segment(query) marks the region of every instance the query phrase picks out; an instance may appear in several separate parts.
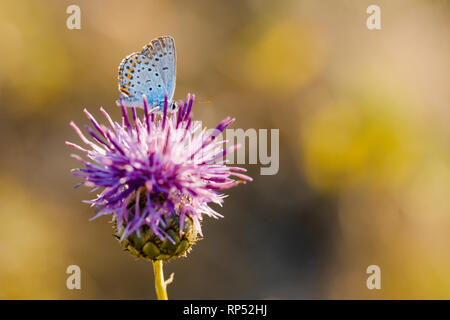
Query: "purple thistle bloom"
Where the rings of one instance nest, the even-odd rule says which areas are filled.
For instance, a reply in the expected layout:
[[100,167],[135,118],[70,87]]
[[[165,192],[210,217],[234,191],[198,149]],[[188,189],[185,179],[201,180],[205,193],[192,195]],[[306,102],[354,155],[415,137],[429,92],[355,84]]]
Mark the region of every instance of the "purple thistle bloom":
[[[168,101],[166,96],[163,115],[148,109],[147,101],[144,95],[144,116],[138,117],[135,108],[132,108],[132,120],[128,117],[126,109],[122,102],[122,123],[114,122],[103,108],[100,109],[110,126],[100,125],[88,111],[84,110],[94,129],[88,126],[84,127],[92,139],[87,138],[73,122],[69,123],[87,146],[87,149],[70,142],[65,143],[83,152],[89,160],[84,159],[77,155],[71,155],[83,164],[83,168],[74,169],[73,174],[84,179],[83,185],[102,190],[95,199],[86,202],[100,210],[91,220],[103,215],[112,214],[117,224],[122,240],[136,232],[138,236],[142,226],[147,226],[161,240],[168,239],[173,242],[171,238],[163,229],[165,217],[174,213],[179,217],[180,233],[186,216],[190,217],[199,233],[202,234],[200,223],[203,214],[216,218],[223,217],[210,207],[209,203],[222,204],[224,196],[219,190],[227,189],[253,179],[242,173],[245,169],[226,165],[224,159],[226,154],[235,150],[238,146],[223,150],[224,141],[216,141],[217,136],[235,120],[228,117],[221,122],[211,134],[206,134],[200,123],[193,121],[191,113],[194,97],[188,94],[187,99],[177,112],[168,115]],[[145,200],[145,206],[136,205],[130,211],[130,203],[140,204]]]

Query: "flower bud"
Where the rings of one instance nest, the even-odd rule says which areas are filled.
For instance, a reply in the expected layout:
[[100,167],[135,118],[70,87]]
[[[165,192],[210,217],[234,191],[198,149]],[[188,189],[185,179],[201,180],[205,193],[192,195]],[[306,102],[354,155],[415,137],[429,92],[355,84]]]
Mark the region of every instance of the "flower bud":
[[126,238],[121,240],[124,228],[119,232],[115,221],[113,227],[114,235],[119,241],[122,247],[133,255],[142,258],[149,260],[162,260],[166,261],[178,257],[185,256],[190,251],[193,244],[200,239],[197,238],[197,231],[191,218],[187,216],[184,216],[183,228],[180,233],[180,218],[178,214],[173,213],[164,217],[164,223],[160,222],[159,227],[166,235],[163,241],[149,227],[145,225],[140,228],[138,232],[134,232]]

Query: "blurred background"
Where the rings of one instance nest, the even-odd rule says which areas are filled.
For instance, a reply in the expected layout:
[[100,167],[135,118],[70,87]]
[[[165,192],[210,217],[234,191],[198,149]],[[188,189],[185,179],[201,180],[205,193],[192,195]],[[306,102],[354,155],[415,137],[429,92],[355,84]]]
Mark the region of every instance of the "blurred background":
[[[210,128],[229,115],[237,118],[233,128],[280,129],[280,169],[276,176],[260,176],[260,165],[246,165],[254,182],[229,191],[220,220],[204,219],[204,237],[187,257],[166,264],[165,275],[175,272],[175,281],[167,288],[171,299],[370,299],[374,298],[413,299],[450,298],[450,147],[449,105],[450,1],[285,0],[211,1],[64,1],[0,0],[0,8],[0,192],[0,299],[154,299],[152,266],[124,252],[113,238],[108,216],[89,223],[94,211],[81,201],[92,197],[87,188],[72,189],[80,181],[70,175],[70,169],[78,166],[64,140],[79,141],[68,121],[85,124],[84,107],[97,116],[101,105],[117,120],[117,67],[124,56],[139,50],[153,38],[167,34],[174,36],[178,53],[176,98],[183,99],[188,92],[194,92],[200,100],[210,100],[212,104],[195,104],[194,116]],[[366,26],[366,8],[372,4],[380,5],[382,30],[369,31]],[[81,267],[82,290],[66,289],[66,268],[73,263]],[[373,263],[381,268],[381,290],[366,289],[366,268]],[[66,8],[73,3],[81,7],[81,30],[68,30]]]

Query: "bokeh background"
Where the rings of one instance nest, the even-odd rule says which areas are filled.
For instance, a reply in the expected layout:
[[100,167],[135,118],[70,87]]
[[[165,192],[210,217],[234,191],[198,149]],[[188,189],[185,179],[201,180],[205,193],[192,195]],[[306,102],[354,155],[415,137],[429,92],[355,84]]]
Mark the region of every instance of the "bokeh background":
[[[238,118],[233,128],[280,129],[280,170],[276,176],[260,176],[260,165],[246,165],[255,182],[231,190],[222,210],[223,220],[205,219],[203,227],[206,238],[197,244],[189,257],[166,264],[166,276],[175,271],[175,281],[168,289],[170,299],[295,299],[450,298],[450,130],[449,1],[427,0],[366,1],[362,0],[284,1],[253,0],[207,1],[64,1],[0,0],[0,227],[0,299],[154,299],[152,266],[123,252],[112,237],[108,216],[89,223],[93,210],[80,201],[91,198],[87,188],[72,189],[78,181],[68,171],[79,164],[68,156],[73,151],[63,144],[65,140],[79,141],[68,124],[71,119],[80,124],[87,123],[82,112],[85,107],[96,116],[101,105],[117,119],[117,66],[125,55],[138,50],[155,37],[170,33],[176,40],[178,57],[176,98],[182,98],[191,91],[201,100],[210,100],[212,104],[195,104],[195,117],[211,127],[228,115]],[[66,268],[73,263],[82,267],[82,290],[66,289]],[[380,5],[382,30],[370,31],[366,28],[366,8],[371,4]],[[81,7],[81,30],[66,29],[66,8],[73,3]],[[366,267],[373,264],[381,266],[381,290],[366,289]]]

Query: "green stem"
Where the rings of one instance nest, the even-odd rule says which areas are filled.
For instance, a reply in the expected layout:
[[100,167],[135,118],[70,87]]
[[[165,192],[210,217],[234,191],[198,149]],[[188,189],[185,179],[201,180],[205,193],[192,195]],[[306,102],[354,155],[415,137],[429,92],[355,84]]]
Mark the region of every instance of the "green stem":
[[153,266],[155,282],[155,286],[157,298],[159,300],[168,300],[168,298],[166,288],[166,284],[164,279],[163,268],[163,264],[162,260],[154,260],[153,262]]

